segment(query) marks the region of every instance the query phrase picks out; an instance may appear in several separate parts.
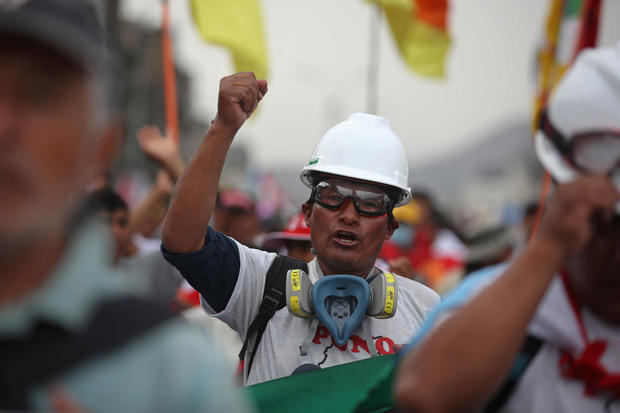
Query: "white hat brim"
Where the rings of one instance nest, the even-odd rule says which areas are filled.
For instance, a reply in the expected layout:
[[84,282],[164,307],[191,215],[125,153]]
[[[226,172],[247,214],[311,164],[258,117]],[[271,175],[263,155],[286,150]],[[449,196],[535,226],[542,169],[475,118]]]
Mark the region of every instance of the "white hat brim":
[[563,183],[572,181],[577,178],[577,173],[573,167],[565,160],[552,143],[540,129],[535,134],[534,138],[535,150],[538,157],[544,167],[558,183]]

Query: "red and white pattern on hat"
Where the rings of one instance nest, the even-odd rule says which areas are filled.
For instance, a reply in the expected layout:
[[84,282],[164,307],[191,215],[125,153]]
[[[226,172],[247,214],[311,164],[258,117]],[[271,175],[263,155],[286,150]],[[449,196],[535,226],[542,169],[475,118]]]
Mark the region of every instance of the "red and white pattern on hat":
[[290,218],[285,231],[275,232],[271,233],[266,236],[265,241],[270,240],[291,240],[310,241],[310,228],[306,224],[305,219],[303,213],[299,213]]
[[311,241],[310,228],[306,225],[303,213],[299,213],[290,218],[285,230],[267,234],[264,238],[262,244],[265,249],[274,251],[278,250],[284,246],[284,241],[288,240],[303,241]]

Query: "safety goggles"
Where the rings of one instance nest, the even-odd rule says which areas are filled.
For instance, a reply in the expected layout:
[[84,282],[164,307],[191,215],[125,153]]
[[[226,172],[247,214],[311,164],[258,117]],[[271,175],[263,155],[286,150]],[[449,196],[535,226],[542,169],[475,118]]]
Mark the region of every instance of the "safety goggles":
[[608,174],[612,173],[616,168],[620,167],[620,131],[597,131],[581,133],[573,136],[569,141],[551,124],[546,113],[542,113],[540,128],[544,133],[552,142],[566,160],[577,169],[585,173]]
[[375,189],[366,185],[356,188],[354,183],[343,181],[329,180],[331,181],[321,181],[313,188],[312,199],[322,206],[332,210],[337,210],[342,207],[346,200],[351,198],[356,209],[361,215],[372,216],[381,216],[389,213],[392,209],[393,203],[387,193],[378,188]]

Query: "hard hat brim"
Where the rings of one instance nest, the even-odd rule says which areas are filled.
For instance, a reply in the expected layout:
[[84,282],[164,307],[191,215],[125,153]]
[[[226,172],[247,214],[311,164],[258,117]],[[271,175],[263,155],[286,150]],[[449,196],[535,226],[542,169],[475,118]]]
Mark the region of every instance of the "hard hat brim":
[[300,178],[303,183],[310,188],[313,188],[314,183],[311,177],[314,174],[318,174],[336,176],[376,185],[385,186],[396,189],[399,193],[399,200],[395,202],[394,207],[405,205],[411,200],[411,188],[400,186],[394,183],[385,182],[385,177],[368,172],[361,176],[359,169],[354,169],[343,167],[334,167],[333,165],[325,169],[313,166],[306,166],[300,175]]
[[573,181],[577,177],[578,173],[562,156],[553,144],[550,139],[547,138],[543,131],[539,130],[535,134],[534,138],[535,150],[538,157],[543,166],[557,182],[562,183]]

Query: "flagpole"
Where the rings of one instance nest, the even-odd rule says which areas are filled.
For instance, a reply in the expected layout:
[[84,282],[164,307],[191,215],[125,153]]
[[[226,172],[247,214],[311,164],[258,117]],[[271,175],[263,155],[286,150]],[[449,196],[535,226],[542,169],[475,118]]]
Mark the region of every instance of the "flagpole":
[[587,0],[582,5],[582,11],[581,24],[578,42],[573,55],[573,61],[584,48],[595,47],[597,43],[601,6],[602,0]]
[[380,29],[381,9],[378,3],[370,6],[375,8],[371,12],[371,16],[369,32],[369,56],[368,61],[367,84],[366,112],[372,114],[377,114],[378,108],[378,83],[379,61],[379,41]]
[[[591,47],[595,47],[597,43],[600,17],[600,12],[602,0],[587,0],[582,4],[581,26],[579,35],[570,64],[572,64],[576,57],[584,48]],[[541,188],[534,225],[528,242],[532,240],[537,233],[542,217],[547,198],[549,193],[552,180],[548,171],[545,171],[542,181]],[[535,114],[535,125],[537,125],[541,110],[547,102],[548,96],[548,92],[541,95],[540,103]],[[543,90],[549,89],[554,85],[548,85],[549,80],[548,75],[543,78]]]
[[162,37],[162,65],[164,89],[165,114],[166,118],[166,128],[168,136],[172,138],[174,142],[179,143],[179,130],[178,107],[176,82],[173,46],[171,38],[170,27],[170,13],[168,0],[162,0],[162,25],[161,29]]

